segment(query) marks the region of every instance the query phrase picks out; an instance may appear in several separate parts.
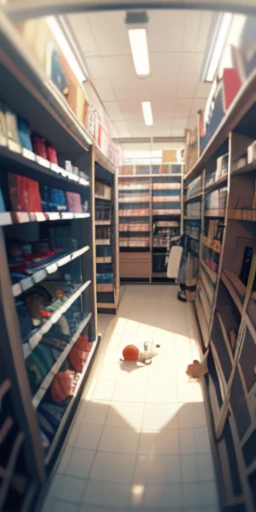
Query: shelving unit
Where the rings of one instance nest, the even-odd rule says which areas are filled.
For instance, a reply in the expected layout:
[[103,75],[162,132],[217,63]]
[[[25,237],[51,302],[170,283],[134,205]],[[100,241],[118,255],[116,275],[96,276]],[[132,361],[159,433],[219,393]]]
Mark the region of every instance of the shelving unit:
[[[225,510],[230,510],[239,505],[239,510],[254,511],[256,502],[256,484],[255,453],[256,423],[255,418],[256,402],[255,398],[256,384],[255,362],[256,352],[256,316],[255,275],[253,271],[250,284],[249,277],[252,261],[252,256],[256,249],[255,212],[255,194],[256,164],[247,160],[247,149],[256,138],[255,120],[256,106],[256,74],[253,73],[246,84],[242,87],[219,127],[194,166],[188,173],[184,181],[186,194],[192,189],[186,200],[185,233],[191,223],[197,222],[199,227],[199,274],[195,304],[195,309],[202,336],[201,347],[202,354],[208,350],[208,364],[209,372],[203,380],[204,392],[211,412],[218,464],[217,472],[221,483],[222,501]],[[217,169],[217,161],[222,155],[225,162],[221,175]],[[195,190],[200,180],[200,190]],[[192,220],[197,212],[197,220]]]
[[119,236],[120,258],[120,275],[122,281],[153,282],[166,281],[167,259],[169,252],[172,236],[182,233],[183,225],[182,190],[182,165],[173,163],[157,165],[151,161],[150,165],[140,164],[133,166],[125,166],[119,170]]
[[[1,122],[7,122],[6,111],[11,112],[12,129],[5,141],[1,138],[0,153],[0,189],[1,193],[0,224],[0,265],[1,299],[0,304],[1,340],[0,358],[1,374],[0,388],[1,414],[1,430],[0,434],[1,452],[5,454],[1,461],[5,470],[2,480],[0,499],[0,510],[34,510],[34,501],[55,461],[65,437],[98,347],[95,230],[110,227],[104,223],[95,227],[94,169],[95,153],[99,162],[102,154],[92,147],[90,138],[82,125],[55,86],[43,79],[41,72],[23,49],[11,26],[6,23],[2,39],[0,74]],[[16,128],[17,116],[25,117],[28,128],[53,148],[55,161],[46,159],[33,148],[22,147],[20,134]],[[79,367],[74,355],[78,343],[82,344],[85,355],[84,363]],[[12,477],[17,468],[24,485],[18,491],[14,489]],[[72,387],[64,394],[59,382],[72,374]],[[106,205],[106,196],[98,200]],[[71,162],[77,169],[72,173]],[[64,163],[69,160],[69,170]],[[117,257],[113,252],[112,262]]]
[[117,229],[118,223],[117,213],[118,209],[115,169],[111,163],[101,159],[99,152],[95,148],[95,193],[94,197],[95,205],[95,232],[96,254],[97,307],[99,313],[116,313],[119,299],[119,260],[117,256],[118,250],[118,233]]

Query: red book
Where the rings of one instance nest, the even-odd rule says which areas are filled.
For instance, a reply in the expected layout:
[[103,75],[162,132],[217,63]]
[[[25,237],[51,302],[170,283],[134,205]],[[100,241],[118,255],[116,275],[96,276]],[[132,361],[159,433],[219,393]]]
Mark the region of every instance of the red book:
[[239,90],[241,86],[241,81],[239,77],[239,75],[236,69],[232,68],[233,69],[224,69],[223,74],[223,80],[224,102],[224,110],[227,111],[229,107],[232,103]]

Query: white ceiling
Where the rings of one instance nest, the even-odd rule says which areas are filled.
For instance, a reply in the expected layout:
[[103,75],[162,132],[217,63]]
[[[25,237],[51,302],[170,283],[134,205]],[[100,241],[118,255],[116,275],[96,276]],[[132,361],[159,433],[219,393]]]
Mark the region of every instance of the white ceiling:
[[[197,110],[204,108],[210,88],[209,84],[200,83],[200,70],[214,13],[198,11],[158,10],[160,11],[148,11],[149,21],[147,26],[150,57],[151,74],[149,78],[143,79],[138,78],[135,72],[129,43],[127,27],[124,21],[126,12],[101,12],[86,14],[73,14],[68,16],[69,23],[78,42],[91,80],[103,104],[118,137],[169,137],[183,136],[185,128],[195,127]],[[150,127],[145,126],[142,113],[141,101],[152,101],[154,125]]]

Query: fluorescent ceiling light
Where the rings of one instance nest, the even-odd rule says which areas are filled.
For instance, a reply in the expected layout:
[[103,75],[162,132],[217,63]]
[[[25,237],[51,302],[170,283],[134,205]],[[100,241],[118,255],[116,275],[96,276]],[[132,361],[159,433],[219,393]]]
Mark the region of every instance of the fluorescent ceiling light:
[[136,74],[141,77],[148,77],[150,73],[150,69],[147,38],[147,33],[145,28],[136,28],[134,29],[130,29],[128,30],[131,49],[132,54],[135,68]]
[[201,82],[211,82],[214,80],[223,51],[230,26],[232,18],[232,13],[219,14],[213,35],[211,38],[211,42],[210,47],[205,58],[201,75]]
[[52,16],[47,18],[48,25],[51,30],[53,35],[69,65],[76,77],[80,84],[86,81],[86,78],[73,52],[63,31],[60,25],[55,17]]
[[146,126],[152,126],[153,124],[153,118],[152,113],[151,102],[149,101],[144,101],[146,102],[142,102],[142,107],[144,119]]

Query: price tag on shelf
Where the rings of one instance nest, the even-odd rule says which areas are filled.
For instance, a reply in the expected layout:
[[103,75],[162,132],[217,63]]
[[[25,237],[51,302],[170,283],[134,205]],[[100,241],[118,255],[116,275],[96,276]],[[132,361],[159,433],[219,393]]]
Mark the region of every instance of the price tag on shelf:
[[45,214],[49,220],[59,220],[60,218],[60,213],[58,212],[48,212]]
[[42,338],[42,334],[41,329],[33,335],[29,340],[29,344],[32,350],[35,348],[41,339]]
[[9,139],[8,140],[8,146],[10,150],[16,153],[21,153],[21,147],[19,143],[14,141],[15,140]]
[[21,288],[23,292],[27,290],[33,286],[33,282],[32,277],[29,277],[22,279],[20,283],[21,287]]
[[21,288],[20,283],[15,283],[17,284],[12,285],[12,290],[14,298],[15,297],[21,294],[22,293],[22,289]]
[[60,173],[61,172],[61,168],[59,168],[58,164],[54,163],[51,163],[50,167],[52,171],[56,173]]
[[44,213],[42,212],[35,212],[34,214],[37,221],[39,222],[46,221],[46,217]]
[[33,274],[33,279],[35,283],[37,283],[43,280],[47,275],[46,270],[44,269],[38,271]]
[[32,161],[35,161],[36,160],[36,156],[35,153],[30,150],[26,149],[27,148],[22,148],[22,153],[24,157]]
[[36,160],[38,164],[46,168],[50,168],[50,162],[44,158],[38,155],[36,155]]
[[63,220],[68,219],[73,219],[74,217],[74,213],[70,212],[63,212],[59,215],[61,215],[61,217]]

